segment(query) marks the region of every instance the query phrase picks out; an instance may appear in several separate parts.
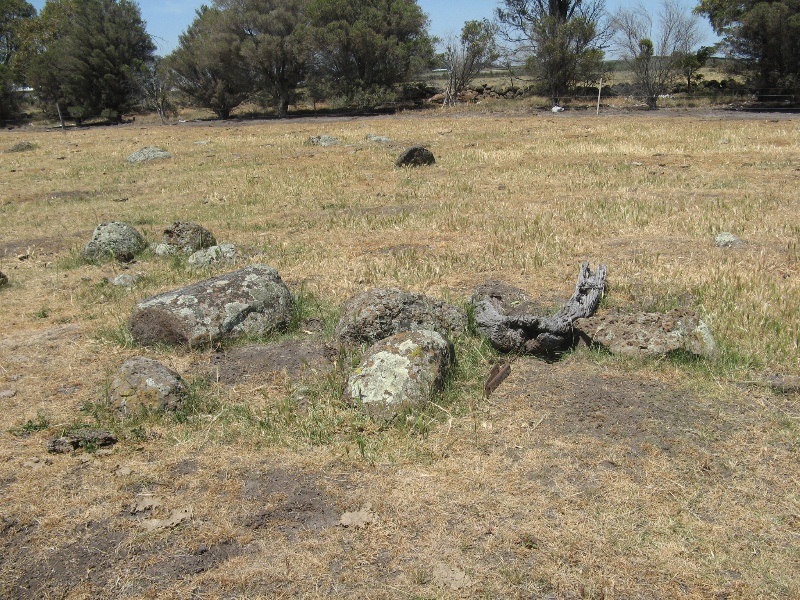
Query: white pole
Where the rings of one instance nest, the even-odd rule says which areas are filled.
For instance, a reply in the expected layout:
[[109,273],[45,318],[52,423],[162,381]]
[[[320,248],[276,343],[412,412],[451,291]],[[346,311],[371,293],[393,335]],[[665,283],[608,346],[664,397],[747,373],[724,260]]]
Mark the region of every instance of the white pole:
[[602,82],[602,78],[601,76],[599,85],[597,103],[597,108],[596,113],[599,117],[600,103],[601,98]]

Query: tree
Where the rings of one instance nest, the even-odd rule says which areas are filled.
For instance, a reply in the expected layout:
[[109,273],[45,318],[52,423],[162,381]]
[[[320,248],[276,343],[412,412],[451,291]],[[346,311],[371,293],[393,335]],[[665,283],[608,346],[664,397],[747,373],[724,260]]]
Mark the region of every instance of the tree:
[[15,92],[15,78],[12,66],[12,61],[20,48],[20,30],[25,22],[33,18],[36,12],[33,6],[23,0],[0,0],[0,121],[13,117],[17,113],[18,107]]
[[428,19],[415,0],[311,0],[308,9],[309,26],[307,34],[311,83],[318,87],[322,81],[331,94],[343,96],[351,100],[360,95],[380,93],[407,79],[414,69],[429,64],[433,57],[433,43],[427,33]]
[[155,46],[146,31],[137,5],[129,0],[51,0],[45,6],[40,16],[41,22],[28,41],[27,55],[30,59],[26,72],[29,83],[35,87],[42,102],[65,107],[71,116],[79,123],[88,116],[102,115],[111,120],[119,120],[124,112],[130,109],[136,97],[136,74],[152,56]]
[[220,119],[229,119],[232,110],[250,97],[253,87],[248,65],[242,55],[243,34],[237,32],[231,27],[226,14],[220,9],[203,5],[197,11],[195,20],[179,38],[179,45],[166,60],[177,87],[194,105],[212,110]]
[[699,72],[705,65],[714,52],[714,47],[703,46],[695,52],[688,52],[679,60],[679,68],[682,74],[686,78],[687,86],[687,92],[691,93],[692,89],[692,84],[701,81],[703,77]]
[[156,112],[160,117],[162,124],[166,124],[166,117],[177,112],[171,98],[170,90],[171,86],[171,79],[163,59],[159,57],[153,57],[137,74],[136,80],[138,85],[140,103],[143,109]]
[[228,14],[228,22],[242,39],[241,55],[249,66],[255,91],[275,107],[276,113],[280,116],[284,115],[299,83],[304,79],[306,67],[302,25],[305,17],[305,10],[308,0],[220,0],[216,6]]
[[503,7],[496,9],[497,20],[503,25],[502,33],[506,40],[518,46],[529,55],[526,65],[535,77],[542,81],[554,103],[575,87],[578,82],[598,78],[602,70],[603,49],[608,41],[608,29],[603,22],[605,0],[502,0]]
[[459,96],[479,73],[499,57],[495,40],[496,26],[486,20],[480,21],[471,20],[465,23],[462,29],[460,37],[450,39],[445,48],[443,63],[448,70],[448,83],[445,93],[445,104],[455,104]]
[[723,46],[728,56],[739,59],[750,79],[751,86],[764,93],[789,93],[800,94],[800,0],[779,1],[749,0],[740,1],[724,0],[701,0],[695,12],[708,17],[716,33],[723,37]]
[[656,109],[659,96],[664,95],[680,74],[682,61],[700,41],[697,17],[682,10],[676,0],[663,0],[655,24],[650,13],[643,5],[621,10],[614,16],[613,25],[617,33],[616,39],[621,55],[633,73],[635,83],[645,98],[648,108]]

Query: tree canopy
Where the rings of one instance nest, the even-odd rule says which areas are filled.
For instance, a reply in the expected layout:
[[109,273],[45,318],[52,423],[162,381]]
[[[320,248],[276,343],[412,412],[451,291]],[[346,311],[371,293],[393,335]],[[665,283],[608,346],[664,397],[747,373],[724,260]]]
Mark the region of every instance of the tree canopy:
[[603,21],[605,13],[605,0],[502,0],[502,6],[496,10],[497,19],[504,27],[502,31],[506,39],[516,45],[529,56],[527,66],[534,76],[541,81],[554,102],[574,88],[578,82],[598,79],[602,69],[603,49],[608,40],[608,31]]
[[759,0],[734,1],[730,0],[701,0],[695,11],[708,17],[716,33],[723,37],[723,45],[728,55],[741,61],[754,87],[767,94],[800,93],[800,0],[769,1]]
[[0,119],[4,120],[13,117],[17,110],[17,101],[14,93],[15,77],[12,65],[12,61],[18,52],[20,44],[20,35],[25,23],[34,17],[36,12],[33,6],[24,0],[0,0]]
[[39,98],[46,106],[63,108],[78,122],[89,116],[104,116],[114,121],[131,108],[137,92],[136,75],[152,57],[155,47],[141,18],[138,6],[129,0],[49,0],[25,41],[25,74],[29,84],[36,88]]

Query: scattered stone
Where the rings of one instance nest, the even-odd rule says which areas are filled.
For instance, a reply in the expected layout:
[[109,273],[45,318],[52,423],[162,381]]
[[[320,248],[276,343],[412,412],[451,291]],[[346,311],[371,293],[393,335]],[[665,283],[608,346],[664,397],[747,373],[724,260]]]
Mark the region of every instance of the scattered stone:
[[1,270],[0,272],[0,287],[7,285],[9,280],[8,279],[7,275],[5,275]]
[[133,413],[141,409],[156,411],[173,411],[180,407],[187,395],[187,389],[181,376],[176,372],[157,361],[138,355],[128,360],[123,364],[111,383],[109,394],[111,407],[123,414]]
[[371,418],[390,421],[403,409],[424,407],[441,388],[446,374],[453,361],[453,349],[451,343],[438,333],[427,329],[395,334],[371,346],[359,365],[349,377],[345,393],[346,397],[358,403]]
[[440,562],[433,570],[432,575],[432,580],[440,587],[454,591],[460,590],[472,586],[472,580],[465,572],[457,568],[454,568]]
[[32,151],[38,147],[34,144],[28,141],[24,141],[16,144],[7,149],[4,153],[14,153],[19,152]]
[[138,274],[131,275],[123,273],[116,276],[110,280],[111,285],[120,287],[124,287],[128,289],[132,288],[143,279],[142,275]]
[[98,225],[95,229],[91,241],[82,249],[82,256],[87,260],[98,260],[108,258],[121,258],[126,259],[139,253],[146,248],[146,244],[141,234],[128,224],[121,222],[109,222]]
[[308,372],[319,371],[330,371],[337,354],[335,350],[321,341],[308,339],[306,340],[283,340],[272,344],[243,346],[215,354],[211,360],[212,378],[224,384],[231,385],[254,379],[261,381],[265,375],[273,373],[283,373],[295,379]]
[[80,448],[90,450],[102,447],[112,446],[117,443],[117,438],[112,433],[102,430],[80,429],[72,432],[63,437],[50,440],[47,445],[48,452],[53,453],[70,453]]
[[565,110],[563,107],[559,106],[556,105],[551,108],[551,112],[556,113],[564,112]]
[[343,513],[340,519],[339,524],[344,527],[348,527],[363,528],[375,520],[375,515],[370,510],[371,507],[369,505],[362,509],[357,511]]
[[744,246],[745,244],[743,241],[733,234],[728,232],[722,232],[715,236],[715,246],[722,248],[739,248]]
[[196,346],[244,335],[264,335],[285,327],[291,319],[294,306],[294,301],[290,291],[274,268],[264,265],[254,265],[224,274],[175,290],[156,295],[137,304],[129,320],[129,326],[135,340],[142,344],[163,344]]
[[792,376],[772,375],[765,378],[766,384],[772,389],[778,392],[786,394],[800,394],[800,376]]
[[158,147],[145,147],[132,154],[127,158],[127,162],[131,164],[155,160],[172,158],[172,154]]
[[178,253],[178,248],[172,245],[158,242],[160,243],[153,243],[149,246],[154,255],[162,257],[174,255]]
[[173,528],[182,523],[192,518],[193,514],[191,508],[187,507],[186,508],[174,509],[168,518],[164,519],[146,519],[141,522],[143,528],[148,531],[153,531],[158,529]]
[[0,399],[6,399],[15,397],[17,393],[17,391],[13,389],[2,389],[4,390],[0,390]]
[[366,136],[366,139],[371,142],[382,143],[391,143],[392,141],[390,138],[383,136],[373,134],[369,132]]
[[427,148],[420,146],[416,146],[406,149],[395,162],[395,167],[413,167],[431,165],[435,164],[435,158],[432,152]]
[[122,465],[118,465],[113,472],[114,477],[124,477],[132,475],[135,472],[130,467]]
[[351,298],[344,306],[341,318],[335,330],[335,337],[343,343],[371,343],[397,333],[410,331],[416,329],[427,329],[446,335],[465,331],[468,323],[466,312],[456,306],[416,293],[407,292],[397,289],[373,288]]
[[147,495],[138,498],[135,504],[132,505],[130,509],[130,513],[133,514],[154,510],[163,506],[163,499],[157,496]]
[[511,293],[493,291],[491,286],[479,287],[471,299],[476,325],[494,347],[500,351],[533,354],[549,355],[568,349],[573,343],[573,323],[578,319],[591,316],[597,308],[605,289],[606,267],[601,264],[593,274],[587,263],[582,263],[575,290],[570,298],[558,312],[551,316],[537,314],[531,303],[521,294],[513,301],[515,287],[505,286]]
[[590,345],[599,345],[614,354],[651,357],[664,356],[675,351],[684,351],[697,356],[710,358],[716,355],[717,347],[709,327],[694,312],[683,309],[678,309],[663,313],[640,313],[625,315],[615,314],[579,319],[574,323],[574,331],[577,339]]
[[164,230],[162,238],[161,244],[173,247],[176,250],[168,253],[173,254],[179,252],[186,254],[191,254],[199,250],[211,247],[216,245],[216,240],[212,233],[200,225],[194,223],[181,221],[175,221],[171,226]]
[[237,252],[236,247],[232,244],[223,244],[219,245],[213,245],[210,247],[196,251],[187,259],[187,266],[191,269],[198,269],[207,268],[220,265],[229,265],[235,263],[237,256]]
[[308,142],[312,145],[327,147],[339,145],[341,142],[339,139],[333,136],[325,135],[319,136],[313,136],[308,138]]
[[43,460],[38,457],[33,457],[22,463],[22,467],[34,470],[38,470],[47,465],[52,464],[52,461],[48,459]]

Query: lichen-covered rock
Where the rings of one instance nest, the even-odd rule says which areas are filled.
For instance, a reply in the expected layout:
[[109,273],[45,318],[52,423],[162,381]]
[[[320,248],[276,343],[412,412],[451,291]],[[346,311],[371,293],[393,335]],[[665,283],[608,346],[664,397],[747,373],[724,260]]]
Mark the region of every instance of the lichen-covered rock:
[[145,147],[132,154],[127,158],[127,162],[131,164],[156,160],[172,158],[172,154],[158,147]]
[[156,295],[137,304],[129,319],[129,328],[135,340],[140,343],[196,346],[215,343],[224,338],[238,337],[244,335],[264,335],[287,326],[291,318],[294,304],[291,293],[274,268],[264,265],[254,265],[198,282],[180,289]]
[[742,248],[745,244],[743,241],[733,234],[729,232],[721,232],[715,236],[715,246],[723,248]]
[[130,274],[124,273],[116,276],[109,281],[110,284],[116,286],[125,288],[130,289],[139,283],[143,278],[141,274]]
[[187,261],[187,266],[191,269],[200,269],[218,265],[232,264],[236,261],[237,253],[235,246],[232,244],[216,245],[203,249],[197,251],[190,256]]
[[345,393],[347,398],[359,404],[370,417],[377,420],[390,420],[404,409],[424,407],[441,388],[453,358],[453,349],[449,341],[435,331],[417,330],[397,334],[382,340],[370,347],[359,365],[349,377]]
[[410,331],[416,329],[429,329],[444,335],[466,331],[468,320],[465,311],[453,305],[416,293],[407,292],[397,289],[373,288],[351,298],[344,306],[341,318],[334,332],[338,340],[344,343],[371,343],[397,333]]
[[155,411],[175,411],[187,397],[187,389],[182,378],[178,373],[159,362],[145,357],[137,356],[126,361],[112,381],[109,392],[109,399],[112,408],[120,413],[127,414],[143,409]]
[[400,167],[408,166],[413,167],[431,165],[435,163],[435,158],[432,152],[428,149],[422,146],[415,146],[409,148],[402,153],[395,162],[395,166]]
[[80,448],[87,450],[94,450],[101,447],[107,447],[116,444],[118,440],[114,434],[104,430],[96,430],[83,428],[73,431],[62,437],[49,440],[47,446],[48,453],[70,453]]
[[200,225],[194,223],[182,221],[175,221],[171,226],[164,230],[162,238],[161,244],[175,248],[174,252],[165,252],[168,254],[180,253],[191,254],[199,250],[217,245],[216,239],[210,231]]
[[87,260],[96,260],[112,258],[128,261],[141,252],[146,248],[145,240],[135,228],[123,222],[109,222],[99,224],[94,230],[91,241],[83,248],[82,255]]
[[652,357],[664,356],[672,352],[683,351],[699,356],[711,358],[717,354],[717,347],[713,336],[707,324],[691,311],[678,309],[663,313],[610,314],[579,319],[574,324],[574,330],[577,337],[585,343],[601,346],[613,354]]
[[339,139],[333,136],[325,135],[321,135],[319,136],[313,136],[308,138],[308,142],[313,145],[317,145],[319,146],[326,147],[338,145],[341,143]]
[[391,138],[384,136],[369,133],[365,136],[367,140],[373,142],[380,143],[384,144],[392,142]]

